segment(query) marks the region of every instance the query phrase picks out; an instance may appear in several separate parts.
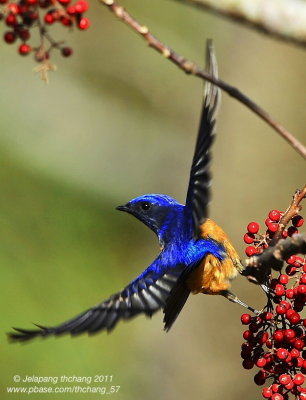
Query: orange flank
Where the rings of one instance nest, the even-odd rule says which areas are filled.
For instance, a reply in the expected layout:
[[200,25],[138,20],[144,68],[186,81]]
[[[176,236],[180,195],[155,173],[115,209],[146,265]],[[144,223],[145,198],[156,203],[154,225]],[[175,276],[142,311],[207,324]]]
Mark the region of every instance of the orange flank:
[[231,280],[235,278],[239,272],[243,270],[239,257],[236,251],[228,237],[225,233],[214,221],[208,219],[201,225],[201,236],[205,239],[212,239],[220,243],[224,246],[227,256],[224,260],[221,260],[211,254],[207,255],[200,265],[192,272],[187,280],[187,286],[193,293],[216,294],[220,294],[229,289]]

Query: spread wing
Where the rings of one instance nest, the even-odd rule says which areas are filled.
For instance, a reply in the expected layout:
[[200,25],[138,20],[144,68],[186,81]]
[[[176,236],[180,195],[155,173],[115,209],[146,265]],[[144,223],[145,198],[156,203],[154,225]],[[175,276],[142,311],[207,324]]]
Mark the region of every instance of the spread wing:
[[[209,82],[206,82],[204,92],[204,98],[202,112],[195,151],[191,168],[189,185],[187,193],[186,204],[186,211],[188,210],[192,216],[193,230],[194,237],[199,237],[199,228],[208,215],[208,205],[210,198],[210,186],[211,182],[210,167],[211,156],[210,151],[214,137],[214,131],[216,119],[216,115],[221,95],[218,87]],[[206,68],[209,73],[215,77],[218,77],[217,64],[212,41],[208,40],[207,45]]]
[[172,268],[164,267],[159,265],[159,257],[139,277],[132,282],[122,291],[71,319],[63,323],[53,327],[47,327],[36,325],[38,329],[27,330],[27,329],[14,328],[15,331],[8,334],[10,340],[15,341],[27,341],[36,337],[46,337],[50,335],[59,335],[69,333],[72,335],[77,335],[86,332],[90,334],[105,330],[109,332],[113,329],[120,320],[128,320],[142,313],[150,317],[157,311],[165,306],[166,300],[172,288],[178,279],[184,268],[183,264]]

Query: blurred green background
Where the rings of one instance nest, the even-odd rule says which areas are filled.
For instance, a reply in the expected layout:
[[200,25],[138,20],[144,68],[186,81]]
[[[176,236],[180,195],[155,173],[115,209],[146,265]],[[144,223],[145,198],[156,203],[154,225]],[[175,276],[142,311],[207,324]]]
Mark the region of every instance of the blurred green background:
[[[240,356],[242,328],[240,324],[242,309],[222,298],[198,296],[191,297],[172,330],[167,335],[162,328],[162,312],[149,321],[142,316],[128,323],[120,323],[111,335],[52,338],[23,345],[8,344],[5,334],[12,326],[31,327],[31,321],[47,325],[60,323],[121,289],[152,261],[158,251],[157,240],[151,232],[131,217],[114,211],[114,207],[144,193],[166,193],[184,202],[201,105],[202,81],[186,75],[147,47],[145,43],[104,8],[92,1],[89,15],[93,24],[89,31],[70,34],[59,28],[55,35],[59,39],[65,37],[76,51],[71,60],[53,55],[59,71],[50,75],[51,84],[47,86],[31,71],[35,64],[31,57],[22,58],[16,54],[16,47],[1,43],[0,196],[1,329],[1,399],[19,400],[30,396],[7,394],[6,387],[13,385],[12,375],[60,376],[65,375],[87,376],[111,374],[121,389],[113,398],[122,399],[216,399],[226,394],[228,399],[260,396],[260,389],[253,384],[254,371],[242,370]],[[122,3],[162,40],[193,61],[203,64],[206,37],[214,38],[221,78],[238,87],[268,111],[305,143],[306,50],[275,41],[220,18],[170,1],[127,0]],[[218,122],[218,136],[214,148],[213,173],[214,177],[211,215],[230,235],[244,258],[243,234],[249,220],[263,221],[271,208],[285,209],[294,191],[305,183],[305,165],[301,157],[256,116],[236,101],[224,94]],[[258,309],[264,304],[264,296],[258,288],[238,277],[232,289],[244,300]],[[41,399],[98,399],[102,395],[32,395]]]

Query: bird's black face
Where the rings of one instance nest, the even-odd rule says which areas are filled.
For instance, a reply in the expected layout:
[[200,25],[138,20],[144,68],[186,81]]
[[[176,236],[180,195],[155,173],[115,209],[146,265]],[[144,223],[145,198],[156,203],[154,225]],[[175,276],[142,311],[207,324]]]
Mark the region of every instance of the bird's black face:
[[118,206],[116,210],[124,211],[134,216],[145,224],[151,229],[159,236],[163,228],[168,216],[174,211],[178,203],[173,199],[167,196],[163,195],[144,195],[132,200],[126,204],[122,206]]

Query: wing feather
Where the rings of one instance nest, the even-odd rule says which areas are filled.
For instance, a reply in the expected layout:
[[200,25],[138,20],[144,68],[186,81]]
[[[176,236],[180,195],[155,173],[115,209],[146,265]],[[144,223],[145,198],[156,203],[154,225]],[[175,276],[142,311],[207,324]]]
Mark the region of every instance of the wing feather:
[[[210,169],[211,155],[210,151],[212,146],[215,134],[215,130],[216,116],[221,96],[219,88],[210,82],[206,82],[204,90],[204,96],[202,112],[193,161],[192,163],[189,183],[186,200],[186,211],[192,215],[192,226],[194,237],[199,237],[199,228],[204,221],[208,216],[208,206],[210,199],[210,194],[211,178]],[[214,77],[218,78],[217,63],[213,46],[212,41],[208,41],[207,44],[206,69]]]
[[154,269],[154,262],[145,272],[127,286],[123,291],[116,294],[99,304],[89,309],[75,317],[59,325],[52,327],[46,327],[37,325],[38,329],[26,330],[27,329],[14,328],[15,332],[8,333],[9,338],[13,341],[27,341],[37,337],[46,337],[52,335],[59,335],[69,333],[72,335],[77,335],[86,332],[90,334],[105,330],[109,332],[113,329],[120,320],[128,320],[141,313],[150,317],[157,311],[165,306],[168,296],[184,268],[184,264],[169,268],[164,267],[163,272],[156,273]]

